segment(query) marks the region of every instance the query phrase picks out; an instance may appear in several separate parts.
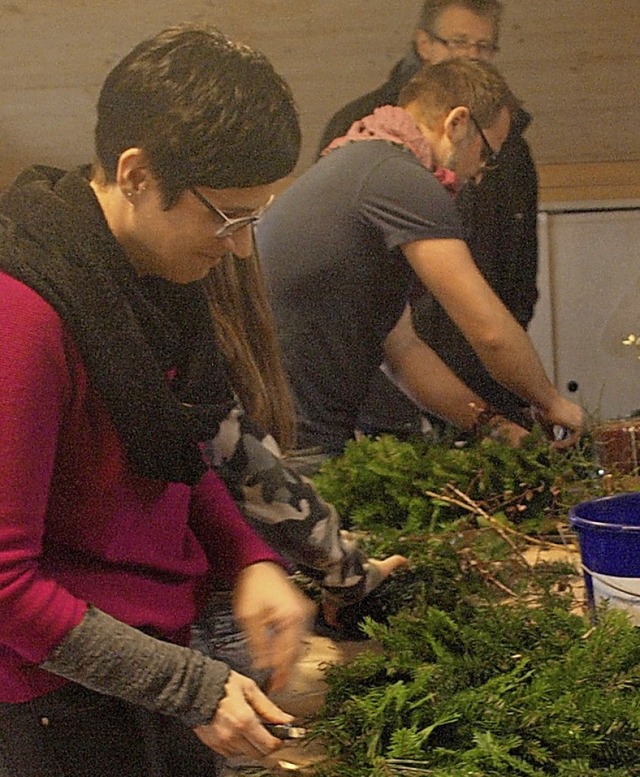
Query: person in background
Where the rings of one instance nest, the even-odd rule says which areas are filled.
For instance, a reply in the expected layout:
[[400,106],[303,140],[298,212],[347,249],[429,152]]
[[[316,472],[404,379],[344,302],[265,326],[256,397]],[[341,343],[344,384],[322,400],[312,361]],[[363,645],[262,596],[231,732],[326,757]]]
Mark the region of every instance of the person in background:
[[[282,351],[278,340],[272,311],[258,255],[255,249],[251,256],[240,260],[231,253],[227,254],[203,281],[217,339],[229,369],[229,377],[244,412],[263,432],[270,435],[281,452],[285,454],[296,447],[296,427],[295,408],[288,381],[282,365]],[[242,304],[247,299],[253,300],[251,305]]]
[[[512,113],[510,131],[497,157],[495,169],[485,169],[479,181],[470,181],[455,198],[465,229],[465,238],[475,262],[489,284],[521,325],[526,329],[531,320],[538,295],[537,284],[538,253],[537,230],[538,187],[536,170],[524,133],[532,118],[521,106]],[[396,103],[401,89],[421,67],[454,57],[493,62],[499,51],[499,36],[503,5],[499,0],[426,0],[422,7],[410,51],[393,69],[387,82],[377,89],[347,104],[334,115],[325,128],[319,147],[320,153],[336,137],[344,135],[353,122],[371,113],[379,106]],[[520,424],[527,424],[526,403],[492,377],[455,324],[431,293],[419,288],[411,304],[415,330],[466,384],[505,416]],[[373,378],[370,394],[363,409],[360,424],[366,431],[394,431],[401,434],[419,431],[421,415],[409,399],[380,370]]]
[[372,375],[384,360],[392,376],[417,403],[466,430],[486,422],[488,409],[482,399],[463,384],[415,333],[406,305],[415,277],[438,299],[495,378],[536,407],[544,421],[571,429],[567,444],[578,439],[583,425],[582,409],[562,397],[549,381],[527,335],[479,273],[463,239],[463,230],[449,191],[460,182],[478,176],[499,151],[509,131],[513,97],[504,80],[491,65],[459,58],[442,62],[418,72],[400,94],[399,107],[385,106],[353,125],[346,135],[331,144],[327,153],[289,186],[264,216],[256,230],[258,249],[272,301],[285,365],[295,398],[301,447],[321,447],[327,455],[339,453],[354,433]]
[[256,663],[271,670],[274,687],[283,687],[296,660],[310,617],[310,603],[289,580],[286,562],[250,529],[225,486],[203,456],[203,445],[215,436],[235,406],[201,282],[228,251],[245,258],[253,251],[251,226],[271,200],[273,184],[293,170],[299,153],[300,131],[291,91],[264,56],[206,26],[184,25],[163,31],[136,46],[107,76],[98,98],[95,164],[68,171],[39,165],[24,171],[0,201],[0,580],[0,769],[12,777],[193,777],[218,774],[222,756],[260,756],[280,746],[262,722],[288,722],[293,718],[270,701],[252,680],[188,647],[191,626],[202,608],[212,576],[234,590],[235,612],[248,635]]
[[[340,620],[349,606],[361,600],[407,560],[396,554],[382,560],[366,558],[355,543],[341,532],[339,517],[334,508],[320,497],[311,481],[288,465],[287,453],[296,446],[295,409],[283,367],[272,314],[258,257],[254,255],[241,260],[231,254],[224,257],[203,282],[218,342],[228,369],[230,382],[238,398],[238,407],[226,420],[219,434],[204,445],[207,456],[229,489],[241,510],[256,531],[296,569],[311,577],[322,590],[321,610],[316,625],[340,637]],[[193,631],[193,645],[209,656],[223,660],[237,670],[255,679],[262,687],[268,684],[270,672],[255,666],[243,631],[234,620],[229,592],[223,589],[215,592]]]

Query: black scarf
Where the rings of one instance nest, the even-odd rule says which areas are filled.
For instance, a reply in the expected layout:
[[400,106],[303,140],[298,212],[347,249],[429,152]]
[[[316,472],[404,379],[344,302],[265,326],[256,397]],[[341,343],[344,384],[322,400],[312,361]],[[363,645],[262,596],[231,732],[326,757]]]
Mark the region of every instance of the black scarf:
[[86,176],[87,169],[70,172],[44,167],[26,169],[0,202],[0,268],[32,288],[53,307],[70,330],[93,383],[106,404],[135,469],[147,478],[195,484],[205,470],[198,443],[212,437],[235,401],[216,345],[213,325],[204,293],[199,284],[177,285],[158,278],[138,278],[128,258],[111,233]]

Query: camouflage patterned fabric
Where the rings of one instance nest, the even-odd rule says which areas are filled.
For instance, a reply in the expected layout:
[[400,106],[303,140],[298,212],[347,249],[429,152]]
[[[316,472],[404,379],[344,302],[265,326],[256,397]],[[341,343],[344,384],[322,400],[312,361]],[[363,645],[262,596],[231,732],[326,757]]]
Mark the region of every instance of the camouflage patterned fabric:
[[237,405],[220,425],[217,435],[204,445],[205,458],[224,481],[243,513],[256,531],[292,565],[319,583],[326,593],[327,600],[339,606],[351,604],[363,598],[381,582],[381,576],[352,541],[340,530],[340,519],[334,507],[323,500],[309,479],[287,466],[273,437],[264,434]]

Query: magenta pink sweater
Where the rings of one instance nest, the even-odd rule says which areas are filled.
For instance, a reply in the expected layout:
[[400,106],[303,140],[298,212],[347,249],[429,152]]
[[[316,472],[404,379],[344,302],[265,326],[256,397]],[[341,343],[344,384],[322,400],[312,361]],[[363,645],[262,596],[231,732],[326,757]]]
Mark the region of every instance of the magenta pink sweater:
[[130,625],[152,627],[171,639],[183,640],[196,612],[197,592],[210,567],[216,577],[231,586],[241,568],[261,560],[281,560],[247,525],[220,479],[209,471],[196,487],[141,478],[130,469],[116,431],[100,399],[92,389],[75,346],[56,312],[32,290],[0,271],[0,701],[24,701],[59,687],[65,681],[36,667],[82,618],[89,602]]

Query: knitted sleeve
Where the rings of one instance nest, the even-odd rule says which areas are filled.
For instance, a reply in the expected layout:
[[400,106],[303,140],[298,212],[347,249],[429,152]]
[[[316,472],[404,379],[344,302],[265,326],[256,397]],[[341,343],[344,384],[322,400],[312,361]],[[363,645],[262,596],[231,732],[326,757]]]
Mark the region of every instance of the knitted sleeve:
[[57,674],[97,692],[116,697],[151,710],[175,717],[190,728],[210,722],[220,700],[224,695],[224,688],[230,669],[226,664],[206,657],[197,651],[159,640],[119,621],[91,606],[79,625],[72,629],[42,665],[43,669]]

